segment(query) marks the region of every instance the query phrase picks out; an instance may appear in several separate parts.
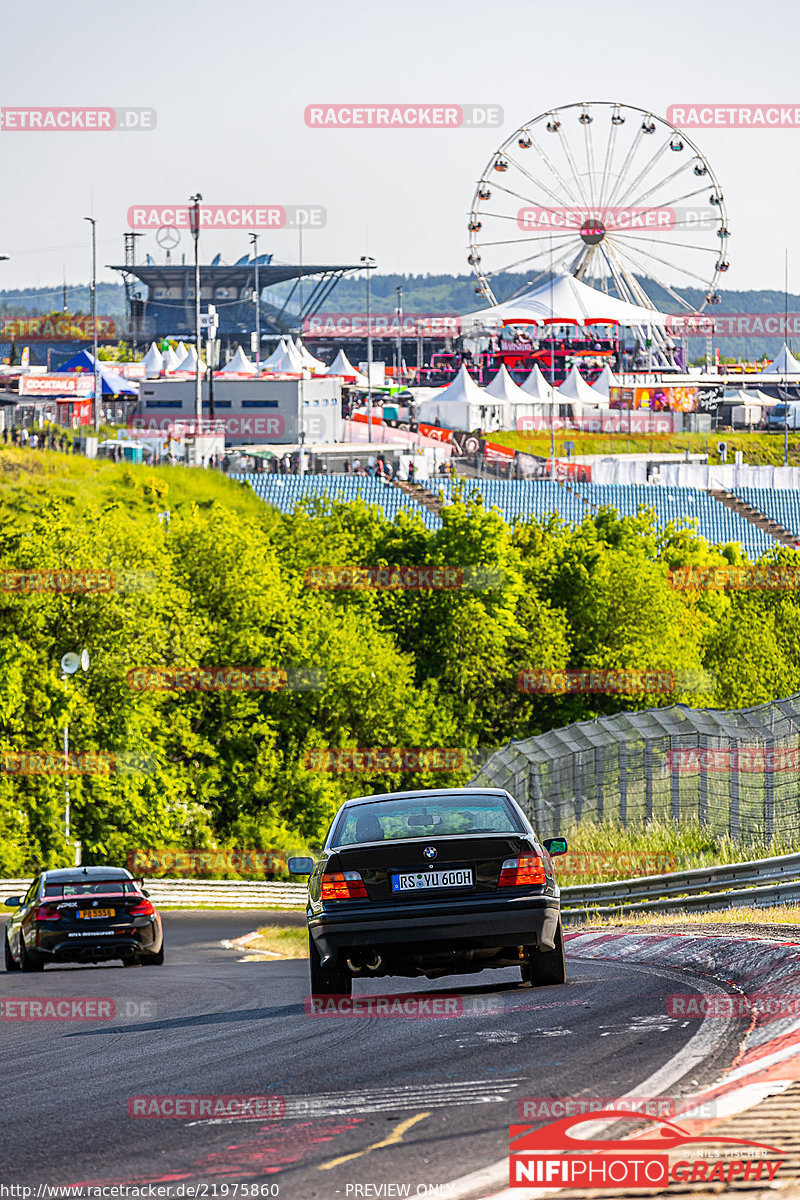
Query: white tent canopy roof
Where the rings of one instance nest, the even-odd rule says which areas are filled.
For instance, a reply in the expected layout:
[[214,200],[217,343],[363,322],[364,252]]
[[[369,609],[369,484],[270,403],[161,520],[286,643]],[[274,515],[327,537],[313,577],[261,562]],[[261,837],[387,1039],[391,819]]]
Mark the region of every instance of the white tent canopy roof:
[[145,372],[146,376],[158,376],[164,368],[164,357],[154,341],[147,352],[142,361],[145,368]]
[[163,369],[168,372],[176,370],[180,363],[180,359],[170,345],[163,355]]
[[611,387],[617,387],[621,386],[620,382],[607,364],[601,373],[591,386],[592,390],[607,399],[609,396]]
[[433,398],[439,403],[467,402],[481,404],[485,403],[484,396],[484,390],[473,380],[463,363],[452,383],[438,392]]
[[553,398],[555,389],[548,383],[537,364],[536,364],[521,386],[521,389],[528,398],[539,402],[550,403]]
[[[186,349],[186,354],[180,361],[178,369],[183,372],[190,372],[196,374],[197,368],[197,353],[193,344]],[[205,364],[201,358],[200,362],[201,374],[205,372],[206,368]]]
[[602,398],[598,393],[594,391],[575,367],[573,367],[557,392],[561,397],[571,400],[577,400],[590,405],[598,405]]
[[531,397],[523,391],[521,387],[511,378],[504,364],[488,385],[481,390],[485,395],[501,401],[513,404],[523,403],[530,404]]
[[240,373],[255,374],[255,367],[246,356],[240,345],[236,351],[232,359],[222,368],[216,374],[233,374]]
[[312,370],[318,372],[326,371],[325,363],[321,360],[313,356],[299,337],[298,337],[295,343],[296,348],[300,353],[303,363]]
[[763,373],[794,374],[800,374],[800,361],[791,354],[786,343],[784,343],[783,347],[774,361],[764,368]]
[[505,320],[526,318],[542,320],[549,319],[584,322],[588,319],[604,320],[626,326],[665,326],[669,318],[658,311],[610,296],[593,288],[569,274],[556,274],[552,282],[546,281],[530,291],[510,300],[492,307],[467,314],[462,317],[462,324],[473,322],[477,324],[498,325]]
[[175,351],[179,364],[182,364],[188,353],[187,347],[183,341],[180,341]]
[[326,374],[330,375],[355,376],[358,386],[363,387],[369,387],[369,382],[366,376],[360,373],[349,361],[344,350],[340,350],[333,362],[327,370]]
[[273,370],[279,370],[280,368],[277,364],[281,363],[288,352],[284,338],[280,340],[274,350],[266,360],[261,363],[262,369]]

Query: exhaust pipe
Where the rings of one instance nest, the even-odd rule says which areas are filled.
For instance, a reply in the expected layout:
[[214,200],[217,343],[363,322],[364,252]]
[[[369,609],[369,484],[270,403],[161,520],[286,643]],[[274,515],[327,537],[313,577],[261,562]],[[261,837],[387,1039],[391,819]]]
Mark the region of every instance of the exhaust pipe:
[[383,959],[373,948],[365,951],[355,952],[346,959],[346,965],[353,975],[360,975],[364,972],[377,972],[383,967]]

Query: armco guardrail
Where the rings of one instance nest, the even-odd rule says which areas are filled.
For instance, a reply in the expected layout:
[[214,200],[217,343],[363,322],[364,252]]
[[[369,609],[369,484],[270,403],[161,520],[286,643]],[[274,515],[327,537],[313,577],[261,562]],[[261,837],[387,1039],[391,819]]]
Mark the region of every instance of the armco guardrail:
[[561,888],[562,908],[568,921],[581,921],[593,916],[610,916],[652,911],[660,912],[705,911],[720,910],[734,906],[759,907],[800,902],[800,853],[716,867],[702,867],[683,872],[613,881],[598,884]]
[[[742,905],[755,907],[800,902],[800,853],[740,863],[571,887],[561,887],[562,909],[568,921],[583,921],[588,917],[652,911],[706,911]],[[145,886],[157,906],[191,908],[207,906],[238,908],[263,908],[273,906],[299,909],[305,907],[306,884],[261,881],[148,879]],[[31,879],[0,879],[0,903],[8,896],[25,893]]]
[[[147,879],[144,886],[157,907],[196,908],[206,906],[222,906],[232,908],[263,908],[275,906],[298,909],[304,907],[307,891],[306,884],[257,881],[201,880],[167,879]],[[10,896],[24,893],[30,885],[30,879],[0,879],[0,903]]]

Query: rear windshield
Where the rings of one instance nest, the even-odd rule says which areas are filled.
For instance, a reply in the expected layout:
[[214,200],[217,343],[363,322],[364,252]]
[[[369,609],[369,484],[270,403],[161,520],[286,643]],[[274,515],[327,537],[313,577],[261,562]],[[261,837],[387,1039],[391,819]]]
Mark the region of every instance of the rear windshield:
[[482,834],[522,833],[527,832],[506,797],[476,793],[453,796],[422,796],[382,801],[371,801],[349,807],[341,816],[333,833],[331,847],[345,846],[384,840]]
[[98,880],[93,882],[63,883],[46,883],[43,894],[45,898],[60,898],[91,895],[121,895],[139,892],[138,884],[132,882],[118,880],[106,881]]

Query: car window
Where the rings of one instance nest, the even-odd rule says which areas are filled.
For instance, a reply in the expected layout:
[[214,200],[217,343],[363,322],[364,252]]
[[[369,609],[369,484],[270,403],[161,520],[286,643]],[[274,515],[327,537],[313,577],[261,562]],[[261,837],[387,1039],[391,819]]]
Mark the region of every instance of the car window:
[[40,879],[40,877],[36,877],[33,881],[24,897],[23,902],[24,905],[32,904],[36,900]]
[[476,793],[456,796],[421,796],[383,801],[369,801],[351,806],[344,810],[335,827],[330,845],[334,847],[388,840],[481,834],[522,833],[526,831],[513,807],[505,797]]
[[97,881],[74,883],[51,883],[45,885],[44,895],[48,898],[55,898],[91,895],[121,895],[127,893],[136,893],[139,889],[133,881],[128,882],[119,880],[105,881]]

